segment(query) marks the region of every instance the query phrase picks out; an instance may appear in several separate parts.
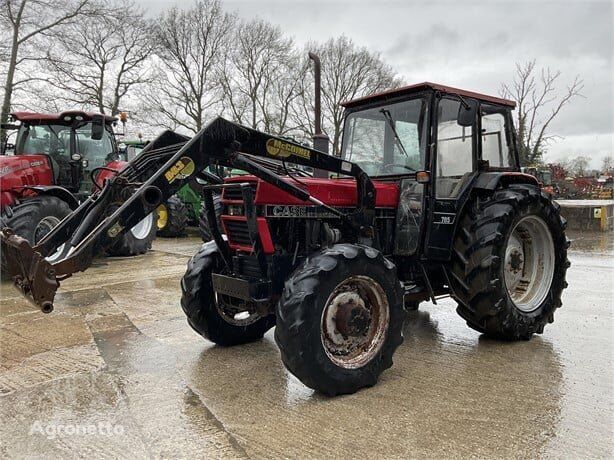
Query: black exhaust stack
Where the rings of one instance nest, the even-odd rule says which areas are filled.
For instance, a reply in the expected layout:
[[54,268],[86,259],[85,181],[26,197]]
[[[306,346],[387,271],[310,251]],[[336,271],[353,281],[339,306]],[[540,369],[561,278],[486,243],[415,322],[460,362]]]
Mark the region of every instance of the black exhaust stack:
[[[322,133],[321,124],[321,63],[319,58],[313,51],[308,53],[310,59],[314,62],[315,86],[315,131],[313,137],[313,148],[321,152],[329,153],[329,139],[327,135]],[[329,174],[325,171],[320,169],[314,169],[314,177],[323,178],[327,178]]]

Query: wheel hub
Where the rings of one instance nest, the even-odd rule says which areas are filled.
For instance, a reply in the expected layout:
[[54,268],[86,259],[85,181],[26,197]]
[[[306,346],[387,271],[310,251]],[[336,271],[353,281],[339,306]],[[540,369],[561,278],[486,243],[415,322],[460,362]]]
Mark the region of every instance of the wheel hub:
[[528,215],[520,220],[513,229],[508,239],[505,253],[504,276],[506,286],[509,296],[519,310],[527,313],[537,310],[549,292],[554,274],[555,259],[554,254],[554,244],[549,228],[542,218],[535,215]]
[[369,310],[363,304],[355,302],[354,298],[350,297],[348,301],[339,305],[337,311],[335,318],[335,323],[338,331],[345,337],[353,337],[364,336],[368,331],[371,319]]
[[523,269],[524,259],[522,251],[516,250],[518,249],[513,249],[509,255],[509,267],[512,272],[515,273],[521,272]]
[[374,358],[381,348],[385,340],[389,322],[389,307],[386,294],[380,285],[370,277],[356,275],[348,278],[339,284],[330,295],[322,311],[321,326],[321,340],[327,355],[336,365],[348,369],[355,369],[363,366]]

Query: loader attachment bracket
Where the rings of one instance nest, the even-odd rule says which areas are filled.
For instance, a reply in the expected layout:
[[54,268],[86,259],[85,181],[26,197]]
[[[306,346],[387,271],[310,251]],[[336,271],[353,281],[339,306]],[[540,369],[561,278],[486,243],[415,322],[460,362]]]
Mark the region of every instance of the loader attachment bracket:
[[6,259],[8,268],[15,288],[27,299],[44,313],[50,313],[53,309],[53,302],[59,283],[56,278],[54,268],[40,253],[35,251],[26,239],[14,234],[10,228],[0,230],[1,250]]

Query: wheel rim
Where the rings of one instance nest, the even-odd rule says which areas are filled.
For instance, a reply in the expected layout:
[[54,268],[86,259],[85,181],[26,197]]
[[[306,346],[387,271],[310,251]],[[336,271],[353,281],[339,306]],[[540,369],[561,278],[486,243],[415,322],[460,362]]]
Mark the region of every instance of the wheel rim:
[[539,217],[534,215],[525,217],[516,224],[509,237],[506,249],[505,258],[504,275],[507,291],[516,308],[524,312],[531,312],[537,310],[547,296],[553,281],[555,260],[554,245],[551,233],[545,221]]
[[254,310],[254,305],[223,295],[218,295],[216,292],[215,297],[216,308],[221,317],[227,322],[235,326],[248,326],[261,319],[261,315]]
[[166,226],[168,222],[168,211],[165,205],[163,204],[157,208],[157,229],[160,230],[166,227]]
[[139,240],[145,239],[149,234],[152,228],[153,224],[153,212],[143,219],[137,224],[133,227],[132,227],[130,231],[135,238]]
[[[54,216],[46,216],[38,223],[35,229],[34,236],[34,244],[38,244],[52,229],[60,223],[60,219]],[[60,258],[63,252],[65,246],[65,242],[52,254],[45,258],[49,262],[54,262]]]
[[381,286],[371,278],[366,276],[352,276],[341,283],[335,288],[329,297],[323,310],[321,320],[321,340],[327,355],[332,362],[341,368],[352,369],[360,368],[370,362],[380,351],[386,338],[389,322],[389,304],[385,293]]

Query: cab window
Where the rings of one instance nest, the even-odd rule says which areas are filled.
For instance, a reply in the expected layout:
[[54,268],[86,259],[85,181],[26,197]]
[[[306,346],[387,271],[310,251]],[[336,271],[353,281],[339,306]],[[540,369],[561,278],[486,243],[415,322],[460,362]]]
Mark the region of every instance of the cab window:
[[437,141],[437,153],[436,168],[437,172],[436,193],[436,198],[456,198],[462,189],[463,184],[468,180],[473,170],[473,129],[469,126],[461,126],[458,122],[458,115],[461,104],[459,100],[444,98],[439,101],[438,110]]
[[16,148],[16,154],[48,154],[55,158],[60,157],[70,158],[70,127],[59,125],[40,125],[32,126],[22,125],[19,131]]
[[342,157],[357,164],[366,172],[372,176],[407,174],[423,168],[426,148],[426,133],[428,105],[428,96],[422,97],[350,113],[346,119],[342,150]]
[[495,168],[508,168],[513,166],[513,142],[506,122],[507,118],[505,109],[487,104],[481,104],[480,112],[481,114],[481,140],[482,160],[488,161],[489,166]]

